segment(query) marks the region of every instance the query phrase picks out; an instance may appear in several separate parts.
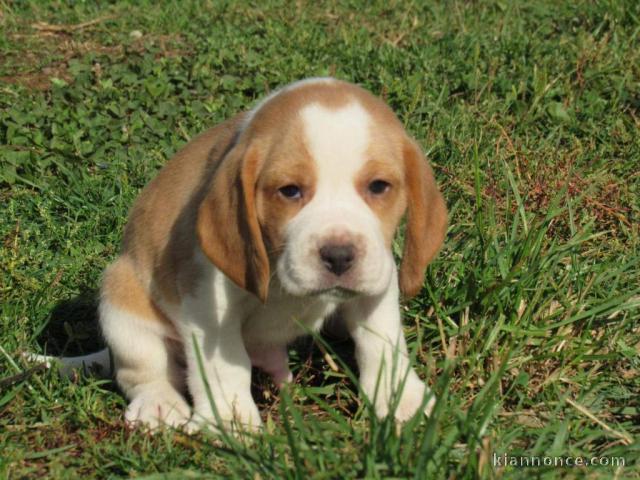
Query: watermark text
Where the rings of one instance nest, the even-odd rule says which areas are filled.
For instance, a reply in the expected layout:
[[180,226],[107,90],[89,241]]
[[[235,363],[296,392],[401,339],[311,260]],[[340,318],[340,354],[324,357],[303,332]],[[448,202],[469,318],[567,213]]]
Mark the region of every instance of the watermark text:
[[624,457],[606,456],[531,456],[513,455],[493,453],[493,467],[514,467],[518,468],[537,467],[588,467],[592,466],[597,467],[624,467],[626,462]]

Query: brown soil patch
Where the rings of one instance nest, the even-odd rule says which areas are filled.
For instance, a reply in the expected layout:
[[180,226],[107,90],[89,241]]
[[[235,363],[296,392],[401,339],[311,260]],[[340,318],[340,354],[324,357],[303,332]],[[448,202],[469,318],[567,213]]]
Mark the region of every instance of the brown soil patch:
[[80,58],[89,53],[103,54],[116,59],[132,52],[138,53],[153,50],[158,58],[167,57],[176,57],[189,53],[180,36],[174,35],[145,35],[135,31],[138,35],[132,35],[125,44],[113,45],[106,45],[94,40],[88,31],[99,26],[104,30],[103,23],[114,18],[110,16],[103,17],[73,25],[63,24],[54,25],[43,22],[37,22],[21,26],[17,32],[8,34],[9,40],[22,47],[9,51],[0,52],[0,64],[9,65],[10,73],[0,76],[0,82],[24,86],[29,89],[43,91],[50,89],[52,85],[51,80],[55,78],[71,83],[73,79],[68,70],[70,60]]

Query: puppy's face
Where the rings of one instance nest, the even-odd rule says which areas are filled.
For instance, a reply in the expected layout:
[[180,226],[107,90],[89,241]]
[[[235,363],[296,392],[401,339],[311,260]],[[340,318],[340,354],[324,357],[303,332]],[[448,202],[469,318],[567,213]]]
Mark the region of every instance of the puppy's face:
[[238,285],[266,300],[271,276],[274,269],[281,286],[287,293],[295,295],[326,295],[338,298],[382,293],[389,285],[395,269],[391,250],[394,234],[403,214],[407,211],[407,225],[399,285],[406,296],[414,295],[421,287],[426,266],[440,247],[446,230],[446,207],[427,163],[414,141],[409,138],[393,112],[380,100],[355,85],[333,80],[321,80],[286,88],[267,100],[244,118],[236,143],[224,158],[199,209],[197,229],[202,249],[212,262]]
[[272,145],[258,178],[256,196],[258,216],[268,250],[274,262],[278,278],[285,291],[295,295],[314,295],[319,294],[342,297],[358,294],[374,295],[383,292],[388,286],[395,267],[390,248],[395,230],[406,207],[405,176],[400,143],[356,98],[339,105],[308,104],[301,107],[280,140]]

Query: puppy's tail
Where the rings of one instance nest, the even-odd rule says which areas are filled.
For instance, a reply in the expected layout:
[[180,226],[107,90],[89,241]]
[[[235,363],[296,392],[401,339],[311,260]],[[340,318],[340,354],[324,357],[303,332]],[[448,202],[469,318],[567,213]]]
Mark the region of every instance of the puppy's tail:
[[71,378],[79,372],[81,372],[85,375],[103,378],[108,378],[112,376],[113,370],[112,361],[109,349],[105,347],[103,350],[82,356],[70,357],[62,357],[48,356],[28,353],[24,355],[28,361],[36,363],[43,364],[48,368],[55,368],[63,376]]

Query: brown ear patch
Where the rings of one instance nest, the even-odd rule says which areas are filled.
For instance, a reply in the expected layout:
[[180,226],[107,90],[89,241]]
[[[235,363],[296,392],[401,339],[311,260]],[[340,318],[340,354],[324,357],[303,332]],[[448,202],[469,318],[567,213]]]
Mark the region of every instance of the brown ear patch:
[[214,175],[209,189],[198,209],[197,232],[202,250],[212,263],[240,287],[254,293],[262,302],[266,302],[270,272],[268,259],[257,215],[255,193],[256,183],[261,161],[261,149],[255,144],[248,146],[239,143],[227,155]]
[[403,147],[403,154],[405,166],[405,179],[407,191],[407,217],[403,258],[400,269],[400,288],[404,297],[409,298],[415,296],[420,290],[423,284],[425,270],[428,264],[435,256],[443,243],[447,228],[447,211],[445,202],[435,182],[432,170],[415,141],[407,139]]

